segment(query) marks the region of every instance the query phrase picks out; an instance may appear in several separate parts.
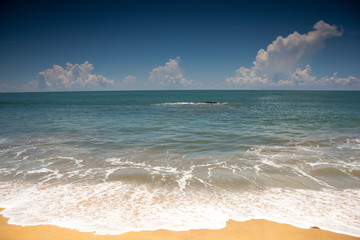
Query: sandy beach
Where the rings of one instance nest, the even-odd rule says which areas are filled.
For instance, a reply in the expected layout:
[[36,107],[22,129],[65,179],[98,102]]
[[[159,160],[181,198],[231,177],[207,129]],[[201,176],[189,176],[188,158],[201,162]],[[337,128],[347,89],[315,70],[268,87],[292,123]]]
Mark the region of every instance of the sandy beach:
[[0,218],[0,240],[9,240],[61,240],[65,239],[70,240],[88,240],[92,239],[105,240],[160,240],[164,239],[185,240],[199,240],[204,239],[211,240],[220,239],[229,240],[236,239],[259,240],[277,239],[278,240],[288,239],[297,240],[308,240],[312,239],[321,240],[354,240],[360,238],[331,232],[315,228],[307,229],[303,229],[284,224],[277,223],[264,220],[252,220],[244,222],[228,221],[225,228],[217,230],[210,230],[206,229],[185,231],[175,231],[163,230],[151,231],[131,232],[120,235],[96,235],[92,233],[85,233],[74,230],[57,227],[48,225],[24,227],[8,224],[8,220],[2,216]]
[[360,124],[360,91],[268,91],[215,90],[165,91],[101,91],[16,93],[2,94],[0,101],[0,213],[3,217],[0,227],[0,239],[193,239],[359,239],[360,235]]

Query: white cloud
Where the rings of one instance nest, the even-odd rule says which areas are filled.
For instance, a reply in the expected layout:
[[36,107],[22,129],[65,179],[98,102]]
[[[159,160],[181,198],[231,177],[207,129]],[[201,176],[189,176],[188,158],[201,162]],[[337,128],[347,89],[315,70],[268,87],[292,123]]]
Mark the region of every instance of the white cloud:
[[316,77],[312,75],[311,74],[311,67],[308,63],[305,68],[306,69],[303,69],[297,68],[293,74],[292,74],[290,79],[294,82],[294,85],[305,86],[313,85],[316,79]]
[[30,90],[37,89],[39,86],[39,82],[38,80],[35,80],[31,81],[24,85],[24,89],[26,90]]
[[108,79],[100,74],[90,74],[94,69],[93,65],[86,61],[82,64],[76,64],[66,63],[66,67],[64,68],[58,65],[53,65],[53,67],[38,73],[39,80],[35,80],[30,82],[24,86],[29,89],[33,89],[52,90],[87,90],[102,89],[110,87],[114,84],[113,80]]
[[359,83],[359,79],[354,77],[344,78],[337,78],[335,75],[330,78],[322,78],[318,80],[311,73],[311,67],[308,63],[302,70],[301,66],[315,53],[320,50],[325,46],[324,41],[329,38],[341,36],[342,32],[336,26],[328,24],[321,20],[314,25],[312,31],[304,34],[300,34],[296,31],[286,37],[279,36],[268,46],[266,50],[260,49],[251,68],[240,67],[236,72],[234,77],[225,78],[227,82],[236,85],[248,87],[263,87],[286,86],[321,86],[325,84],[336,84],[341,85],[353,83]]
[[150,72],[150,76],[149,79],[154,86],[157,87],[181,87],[188,86],[192,85],[192,81],[190,81],[184,78],[181,70],[179,67],[180,56],[175,59],[169,59],[168,63],[167,61],[164,66],[159,66],[155,68]]
[[127,75],[118,85],[117,83],[117,88],[120,89],[128,89],[126,90],[135,89],[143,89],[143,87],[141,83],[138,83],[136,76],[131,75]]
[[131,84],[136,82],[136,76],[129,75],[127,76],[126,76],[122,82],[124,84]]
[[322,85],[334,85],[351,86],[360,86],[360,79],[352,76],[350,76],[346,78],[341,77],[337,77],[337,73],[334,73],[333,76],[329,77],[324,77],[319,80],[319,83]]

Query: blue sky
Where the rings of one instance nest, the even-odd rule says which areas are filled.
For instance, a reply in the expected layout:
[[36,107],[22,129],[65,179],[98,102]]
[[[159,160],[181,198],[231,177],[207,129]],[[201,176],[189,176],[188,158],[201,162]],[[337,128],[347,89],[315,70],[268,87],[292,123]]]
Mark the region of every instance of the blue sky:
[[2,1],[0,8],[0,91],[44,91],[162,89],[340,89],[360,90],[360,8],[356,1],[247,1],[104,1]]

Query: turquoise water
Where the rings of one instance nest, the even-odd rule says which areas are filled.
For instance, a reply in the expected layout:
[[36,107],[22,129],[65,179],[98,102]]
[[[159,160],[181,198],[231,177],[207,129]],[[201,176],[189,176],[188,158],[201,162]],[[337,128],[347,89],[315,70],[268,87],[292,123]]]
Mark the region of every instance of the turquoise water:
[[360,92],[322,91],[125,91],[118,92],[6,93],[0,95],[0,207],[6,209],[1,213],[10,219],[11,223],[22,225],[50,224],[103,234],[117,234],[129,231],[160,229],[184,230],[198,228],[222,228],[229,218],[240,221],[255,218],[263,218],[302,227],[318,226],[325,229],[360,236]]

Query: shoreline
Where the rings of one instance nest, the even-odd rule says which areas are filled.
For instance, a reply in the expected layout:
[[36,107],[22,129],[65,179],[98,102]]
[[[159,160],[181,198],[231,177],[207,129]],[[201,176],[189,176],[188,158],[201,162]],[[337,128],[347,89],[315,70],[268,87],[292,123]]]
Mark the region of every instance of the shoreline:
[[180,231],[160,230],[150,231],[130,232],[119,235],[97,235],[87,232],[80,232],[76,230],[68,229],[50,225],[26,226],[21,226],[8,224],[8,219],[0,215],[0,240],[51,240],[60,240],[64,239],[71,240],[89,240],[93,239],[102,240],[134,240],[138,239],[147,240],[157,240],[168,239],[179,240],[192,239],[197,240],[204,239],[209,240],[222,239],[231,240],[235,239],[266,240],[274,239],[281,240],[289,239],[296,240],[314,239],[319,240],[355,240],[360,238],[343,234],[328,231],[316,228],[304,229],[296,227],[286,224],[273,222],[265,220],[252,220],[241,222],[230,220],[226,223],[226,227],[218,230],[204,229],[197,229],[186,231]]

